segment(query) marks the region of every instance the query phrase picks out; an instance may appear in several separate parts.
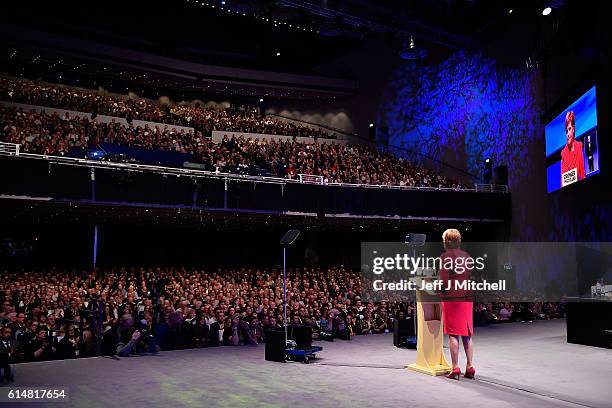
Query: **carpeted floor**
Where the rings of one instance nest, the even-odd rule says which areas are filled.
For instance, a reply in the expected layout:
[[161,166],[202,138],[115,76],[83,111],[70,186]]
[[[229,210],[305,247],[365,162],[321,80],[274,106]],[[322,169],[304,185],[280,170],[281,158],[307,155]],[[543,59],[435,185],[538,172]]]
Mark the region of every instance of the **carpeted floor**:
[[[312,364],[266,362],[264,358],[264,345],[161,352],[157,355],[125,358],[97,358],[24,364],[17,366],[16,387],[35,386],[67,386],[71,397],[68,402],[46,405],[57,406],[134,408],[139,407],[353,407],[522,407],[554,407],[567,406],[612,407],[612,350],[567,344],[565,337],[565,320],[545,322],[518,323],[477,328],[475,335],[475,361],[478,379],[454,381],[439,377],[432,377],[403,369],[404,365],[414,362],[415,350],[393,348],[391,335],[360,336],[351,341],[322,342],[324,349]],[[45,405],[20,403],[19,407]],[[8,390],[6,384],[0,390]]]

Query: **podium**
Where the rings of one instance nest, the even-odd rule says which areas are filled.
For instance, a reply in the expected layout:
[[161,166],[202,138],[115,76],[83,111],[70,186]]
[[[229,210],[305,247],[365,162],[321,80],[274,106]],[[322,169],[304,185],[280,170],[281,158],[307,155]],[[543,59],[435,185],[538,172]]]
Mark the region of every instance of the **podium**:
[[[407,366],[405,368],[434,376],[441,375],[451,371],[451,368],[447,361],[443,352],[443,329],[442,310],[440,300],[438,295],[432,292],[416,289],[417,313],[417,353],[416,362]],[[411,279],[419,289],[424,281],[432,281],[436,278],[431,277],[416,277]]]

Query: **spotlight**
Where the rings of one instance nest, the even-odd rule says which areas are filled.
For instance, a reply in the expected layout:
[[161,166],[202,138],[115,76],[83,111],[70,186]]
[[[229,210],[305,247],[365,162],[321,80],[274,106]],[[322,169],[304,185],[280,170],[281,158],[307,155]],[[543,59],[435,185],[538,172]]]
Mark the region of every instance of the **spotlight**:
[[374,123],[369,123],[369,127],[372,128],[374,127]]
[[511,8],[509,9],[508,10],[508,14],[512,14],[513,13],[513,9]]
[[547,16],[552,12],[552,8],[548,6],[542,10],[542,14],[543,16]]
[[276,55],[278,57],[282,54],[279,52],[277,52]]
[[263,102],[264,100],[265,99],[261,98],[260,97],[259,102]]
[[410,60],[414,61],[423,59],[427,55],[427,51],[425,49],[417,47],[413,36],[410,36],[409,43],[404,45],[403,49],[399,53],[400,57],[405,60]]

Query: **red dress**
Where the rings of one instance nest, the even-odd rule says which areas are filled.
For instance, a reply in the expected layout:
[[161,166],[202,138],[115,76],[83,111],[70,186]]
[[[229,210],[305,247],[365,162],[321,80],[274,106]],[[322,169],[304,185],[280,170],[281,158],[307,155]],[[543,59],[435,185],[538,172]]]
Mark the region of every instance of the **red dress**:
[[445,260],[452,259],[454,263],[457,258],[464,258],[469,257],[468,253],[459,249],[450,249],[441,255],[442,261],[442,268],[439,272],[440,278],[444,282],[443,287],[446,288],[449,281],[451,282],[451,289],[441,294],[444,329],[445,334],[464,336],[473,336],[473,304],[471,291],[460,289],[454,289],[455,281],[460,282],[470,279],[470,270],[466,268],[463,273],[458,273],[453,270],[444,268]]
[[567,145],[562,149],[561,154],[561,174],[566,172],[575,168],[577,169],[577,179],[581,180],[585,178],[584,160],[582,147],[582,143],[576,140],[573,143],[573,150],[570,151]]

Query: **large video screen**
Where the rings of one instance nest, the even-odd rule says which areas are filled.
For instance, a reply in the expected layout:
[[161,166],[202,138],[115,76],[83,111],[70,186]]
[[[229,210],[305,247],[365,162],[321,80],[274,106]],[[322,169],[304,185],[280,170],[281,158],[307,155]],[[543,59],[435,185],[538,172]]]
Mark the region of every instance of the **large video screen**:
[[551,192],[574,183],[580,182],[593,175],[599,173],[599,159],[596,98],[596,87],[594,86],[545,126],[547,170],[547,192]]

